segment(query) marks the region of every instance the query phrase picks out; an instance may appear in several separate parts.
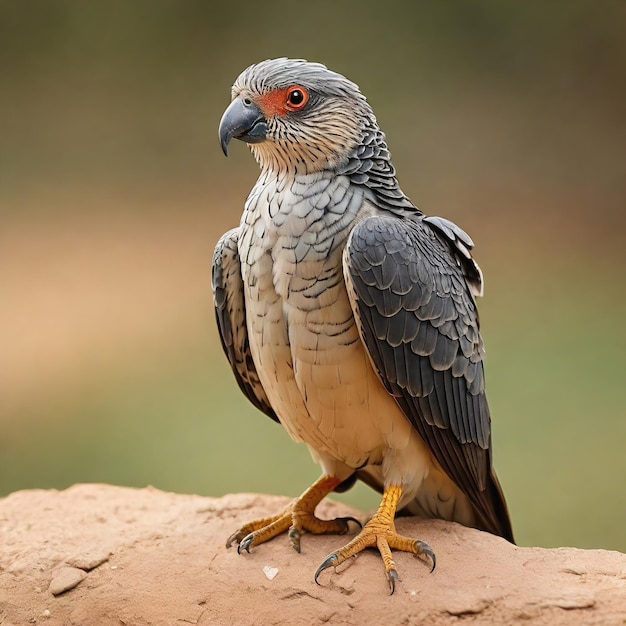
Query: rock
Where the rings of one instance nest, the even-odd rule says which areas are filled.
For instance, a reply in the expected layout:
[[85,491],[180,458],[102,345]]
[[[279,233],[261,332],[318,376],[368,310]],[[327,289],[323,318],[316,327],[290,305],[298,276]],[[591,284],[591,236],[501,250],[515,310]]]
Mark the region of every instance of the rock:
[[[247,494],[214,498],[166,493],[149,488],[139,490],[102,485],[79,485],[64,491],[21,491],[0,500],[0,622],[4,624],[44,623],[49,626],[66,624],[139,626],[175,624],[385,624],[390,626],[421,623],[440,625],[460,622],[491,624],[522,622],[533,625],[622,624],[626,613],[626,554],[597,550],[522,548],[485,533],[450,523],[404,518],[397,519],[398,532],[426,540],[437,553],[437,569],[431,574],[427,563],[408,554],[394,554],[401,579],[391,597],[379,557],[371,550],[337,568],[324,571],[317,586],[312,579],[315,569],[328,554],[347,541],[346,537],[304,535],[301,554],[295,553],[284,536],[242,555],[224,546],[227,537],[245,521],[276,512],[289,501],[285,498]],[[321,517],[352,516],[365,520],[364,513],[327,500],[317,509]]]

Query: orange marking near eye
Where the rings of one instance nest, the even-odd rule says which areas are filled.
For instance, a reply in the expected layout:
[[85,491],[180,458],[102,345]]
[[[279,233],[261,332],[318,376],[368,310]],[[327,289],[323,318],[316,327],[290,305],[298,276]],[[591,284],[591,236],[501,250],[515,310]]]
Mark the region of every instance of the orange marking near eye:
[[[284,115],[288,112],[302,109],[308,100],[308,92],[305,88],[295,85],[286,88],[273,90],[265,94],[257,97],[257,104],[266,117],[270,117],[276,115]],[[291,94],[297,90],[303,95],[302,101],[297,104],[292,104],[289,100]]]

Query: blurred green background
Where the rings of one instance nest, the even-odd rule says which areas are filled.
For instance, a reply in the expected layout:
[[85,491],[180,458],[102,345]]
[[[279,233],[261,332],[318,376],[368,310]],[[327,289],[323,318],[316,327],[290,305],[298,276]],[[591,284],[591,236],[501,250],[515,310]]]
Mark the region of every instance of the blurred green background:
[[[222,158],[216,128],[236,75],[253,61],[285,55],[320,61],[356,81],[368,97],[387,136],[403,190],[427,213],[449,217],[471,233],[487,283],[480,307],[487,354],[487,384],[494,422],[495,462],[509,502],[518,541],[524,545],[600,547],[626,551],[626,302],[624,216],[626,205],[626,4],[621,1],[430,2],[364,1],[297,3],[283,1],[220,3],[175,0],[86,2],[0,1],[0,495],[23,488],[62,488],[77,482],[98,481],[212,495],[240,490],[297,495],[319,474],[304,447],[292,443],[282,429],[256,411],[240,394],[218,344],[210,291],[210,258],[219,234],[236,224],[258,169],[243,144],[232,145],[230,159]],[[341,498],[368,509],[376,505],[377,495],[361,486]]]

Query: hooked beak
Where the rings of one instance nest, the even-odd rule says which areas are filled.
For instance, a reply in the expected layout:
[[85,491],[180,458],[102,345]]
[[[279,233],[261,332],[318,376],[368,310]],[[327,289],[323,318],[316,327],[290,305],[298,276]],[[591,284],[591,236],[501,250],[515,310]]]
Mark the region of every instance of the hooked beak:
[[251,102],[237,97],[231,103],[222,116],[219,127],[219,137],[221,146],[224,153],[227,156],[228,145],[233,137],[248,143],[257,143],[262,141],[266,138],[267,128],[266,120],[260,110]]

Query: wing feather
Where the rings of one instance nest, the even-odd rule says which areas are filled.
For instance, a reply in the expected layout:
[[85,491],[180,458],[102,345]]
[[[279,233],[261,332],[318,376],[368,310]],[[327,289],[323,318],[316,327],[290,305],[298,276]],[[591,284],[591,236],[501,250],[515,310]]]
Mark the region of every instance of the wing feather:
[[490,415],[484,389],[483,348],[474,296],[482,291],[482,274],[470,255],[471,239],[450,221],[439,218],[403,218],[386,215],[364,219],[352,230],[344,255],[344,274],[362,339],[383,383],[429,448],[440,465],[471,501],[483,528],[512,540],[512,532],[504,498],[492,468]]
[[279,421],[265,393],[252,358],[248,339],[244,293],[238,249],[239,228],[234,228],[223,235],[217,244],[214,252],[212,266],[212,284],[217,324],[223,349],[229,361],[239,387],[253,405],[277,422]]

